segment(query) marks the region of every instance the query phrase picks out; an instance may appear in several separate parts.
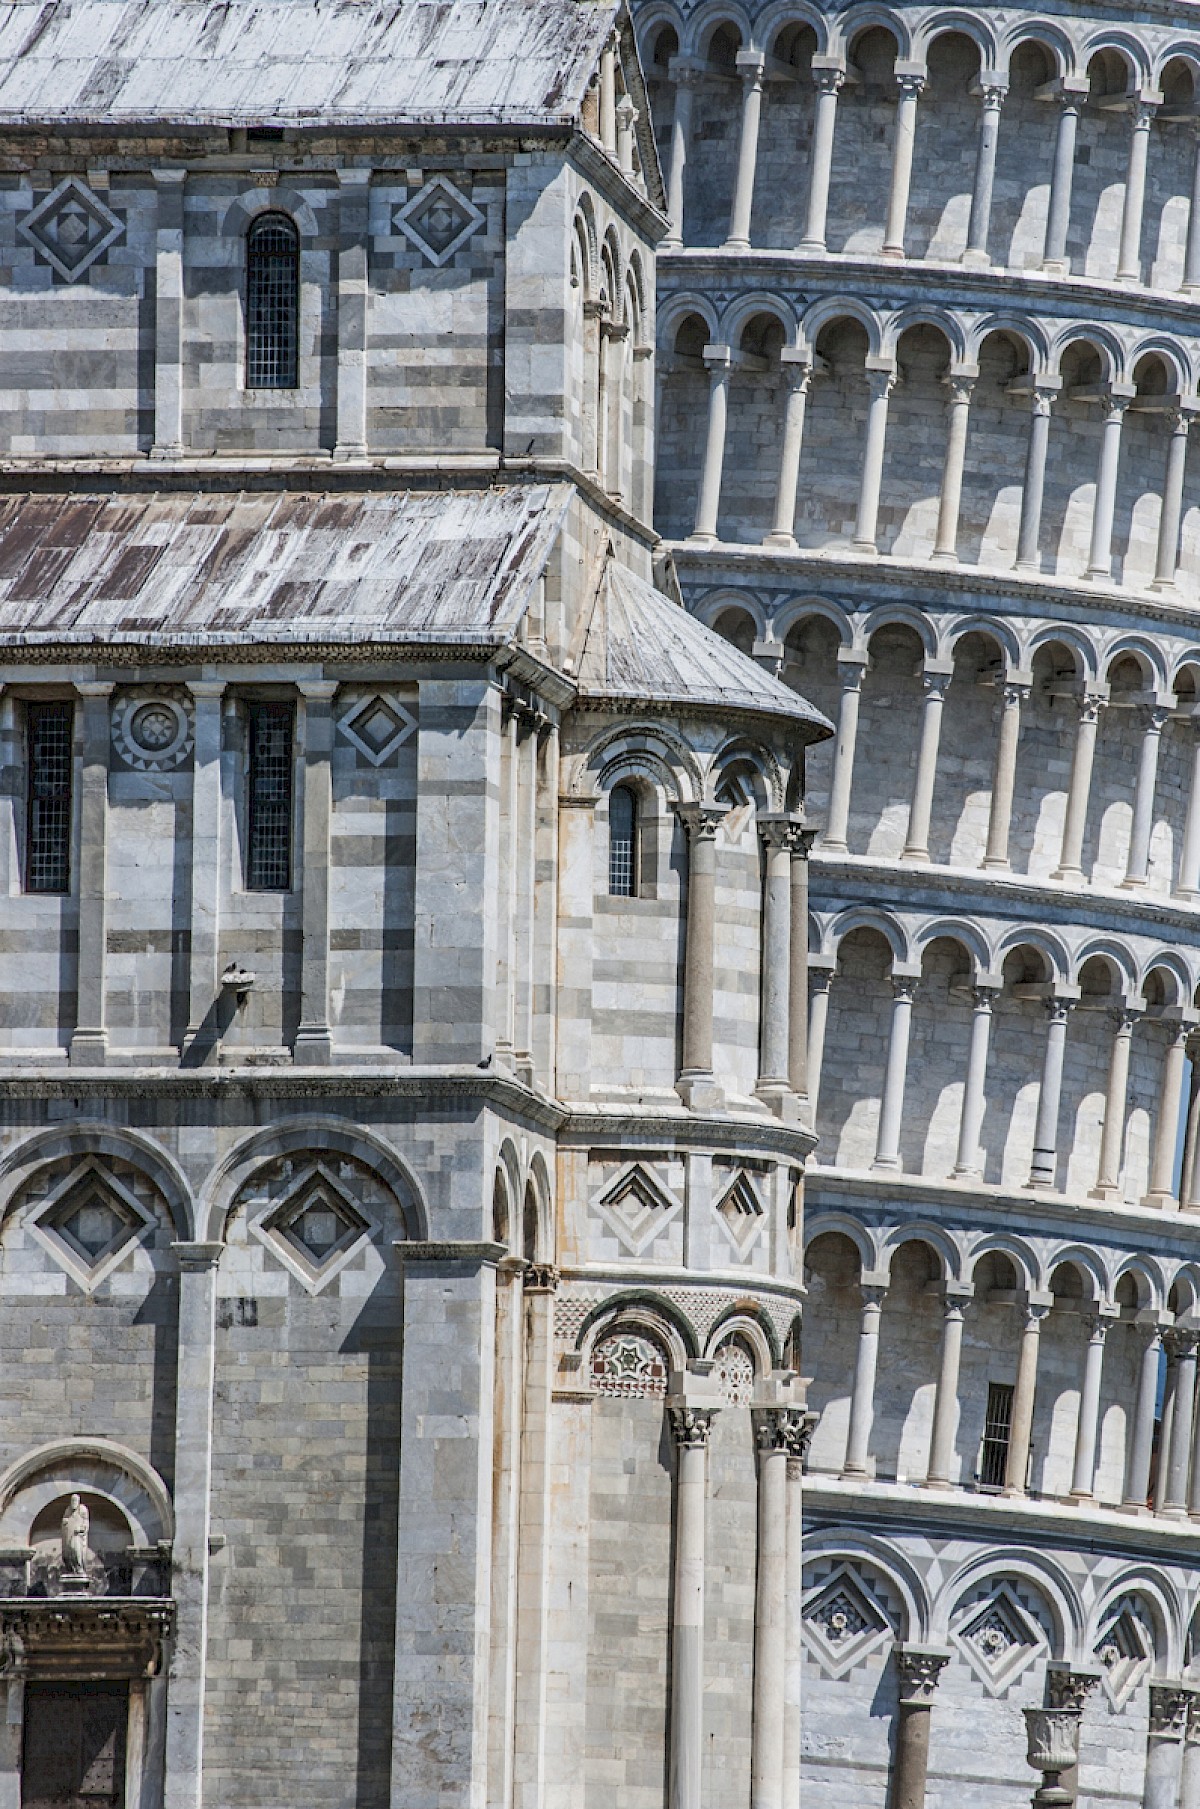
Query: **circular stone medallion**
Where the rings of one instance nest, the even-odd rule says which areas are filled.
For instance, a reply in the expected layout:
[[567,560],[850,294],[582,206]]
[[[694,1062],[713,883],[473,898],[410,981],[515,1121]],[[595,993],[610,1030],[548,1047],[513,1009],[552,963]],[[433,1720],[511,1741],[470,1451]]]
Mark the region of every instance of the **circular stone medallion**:
[[112,717],[113,742],[117,752],[128,764],[138,770],[166,771],[179,767],[190,753],[192,746],[191,714],[187,704],[178,697],[166,692],[127,692],[114,706]]

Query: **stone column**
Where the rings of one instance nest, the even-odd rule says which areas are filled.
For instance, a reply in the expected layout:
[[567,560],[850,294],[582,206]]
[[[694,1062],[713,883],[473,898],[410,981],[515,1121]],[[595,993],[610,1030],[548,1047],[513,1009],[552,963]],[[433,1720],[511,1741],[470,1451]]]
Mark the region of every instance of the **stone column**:
[[985,856],[982,865],[985,870],[1006,871],[1010,869],[1009,847],[1017,760],[1019,750],[1021,706],[1029,694],[1029,683],[1005,682],[1001,687],[1001,710],[997,741]]
[[905,844],[901,857],[906,862],[929,863],[928,843],[945,691],[952,677],[952,669],[941,669],[933,662],[926,661],[922,679],[924,701],[913,795]]
[[558,1272],[551,1264],[534,1264],[525,1271],[524,1296],[526,1354],[520,1434],[520,1490],[517,1595],[514,1786],[513,1809],[541,1809],[545,1796],[551,1496],[551,1406],[554,1371],[553,1319]]
[[1051,1305],[1051,1297],[1030,1293],[1025,1305],[1010,1425],[1009,1441],[1002,1494],[1009,1497],[1022,1497],[1026,1494],[1039,1357],[1041,1324]]
[[619,503],[625,499],[624,451],[626,444],[624,413],[625,374],[629,332],[629,323],[615,320],[611,315],[601,321],[601,338],[605,354],[605,387],[607,402],[602,429],[606,437],[603,453],[603,483],[610,497]]
[[956,1179],[979,1179],[984,1171],[979,1145],[985,1108],[985,1086],[993,1006],[998,986],[989,984],[972,987],[973,1013],[961,1109],[956,1158],[953,1174]]
[[830,992],[833,976],[833,968],[810,960],[809,966],[812,982],[809,1003],[809,1033],[807,1070],[808,1076],[809,1122],[815,1126],[817,1114]]
[[1167,418],[1171,428],[1164,475],[1156,554],[1155,575],[1150,588],[1158,591],[1174,588],[1178,563],[1189,430],[1193,414],[1192,409],[1181,406],[1170,412]]
[[[1086,576],[1095,579],[1110,579],[1112,566],[1111,546],[1124,414],[1130,399],[1129,394],[1119,393],[1114,384],[1109,391],[1102,437],[1094,501],[1089,559]],[[1121,390],[1132,390],[1132,385],[1122,385]]]
[[1140,755],[1126,874],[1122,883],[1125,888],[1146,885],[1154,817],[1154,800],[1162,730],[1171,715],[1171,708],[1153,704],[1142,708],[1143,736]]
[[900,973],[893,968],[893,1000],[888,1051],[873,1168],[897,1171],[901,1168],[899,1149],[914,993],[919,982],[919,974]]
[[988,246],[1001,109],[1007,91],[1006,86],[996,83],[987,83],[980,86],[981,114],[967,242],[963,263],[985,266],[990,262]]
[[1067,274],[1070,266],[1066,253],[1070,216],[1075,150],[1079,117],[1088,93],[1086,77],[1061,82],[1060,107],[1043,254],[1043,269],[1049,274]]
[[639,115],[638,110],[628,93],[624,93],[616,103],[616,117],[617,163],[623,174],[631,179],[635,178],[635,134]]
[[713,1072],[713,1010],[715,898],[715,840],[724,809],[699,805],[681,807],[678,813],[687,834],[689,851],[682,1015],[682,1067],[675,1089],[686,1104],[698,1110],[719,1110],[723,1104],[723,1094],[716,1084]]
[[183,455],[183,262],[184,194],[188,171],[181,168],[158,168],[153,171],[156,194],[156,235],[154,341],[154,433],[151,458],[174,459]]
[[947,1282],[945,1289],[943,1330],[926,1485],[931,1488],[946,1489],[952,1486],[951,1474],[958,1417],[958,1389],[965,1307],[973,1292],[972,1288]]
[[[847,852],[847,833],[858,725],[861,690],[867,664],[867,653],[849,649],[840,649],[837,656],[841,687],[827,825],[821,844],[823,852]],[[1200,833],[1197,837],[1197,884],[1200,885]],[[1200,795],[1200,752],[1197,758],[1197,791]],[[1200,731],[1196,743],[1200,750]]]
[[706,1457],[714,1407],[689,1405],[684,1396],[668,1399],[668,1413],[677,1455],[669,1761],[669,1809],[702,1809],[701,1782],[703,1738]]
[[613,158],[616,154],[616,72],[618,52],[615,32],[602,49],[600,63],[599,106],[599,134],[603,148]]
[[548,726],[548,719],[538,709],[528,708],[520,712],[520,726],[524,739],[518,738],[519,771],[518,792],[520,818],[518,845],[517,919],[515,941],[517,960],[514,1066],[517,1075],[528,1087],[534,1085],[534,1012],[537,962],[536,941],[537,891],[537,842],[540,798],[539,757],[541,739]]
[[1200,1699],[1194,1694],[1189,1701],[1182,1756],[1179,1809],[1200,1809]]
[[67,1051],[71,1065],[104,1066],[107,1056],[106,1002],[107,984],[107,852],[110,703],[113,687],[110,683],[80,682],[75,687],[82,701],[82,767],[79,814],[77,1004],[77,1022]]
[[761,916],[759,1070],[755,1092],[778,1116],[795,1118],[795,1098],[789,1082],[790,1044],[789,1010],[791,999],[790,966],[791,947],[792,825],[790,819],[761,817],[758,826],[763,847],[764,869]]
[[746,251],[750,249],[751,218],[758,151],[765,59],[761,52],[742,50],[737,53],[737,65],[742,83],[742,100],[740,134],[729,230],[725,243],[725,250]]
[[1172,1328],[1166,1332],[1164,1340],[1175,1362],[1174,1409],[1171,1422],[1169,1447],[1164,1450],[1165,1469],[1160,1459],[1160,1474],[1165,1474],[1165,1482],[1158,1491],[1158,1510],[1163,1516],[1181,1518],[1187,1513],[1189,1475],[1195,1407],[1197,1332]]
[[697,503],[696,521],[691,541],[703,544],[715,544],[718,539],[717,529],[723,470],[732,352],[728,345],[709,344],[704,348],[704,360],[710,378],[707,424],[703,463]]
[[500,1243],[406,1243],[394,1246],[403,1271],[406,1374],[401,1406],[398,1567],[390,1809],[426,1809],[439,1800],[474,1806],[486,1800],[494,1426],[496,1266],[508,1254]]
[[1100,712],[1107,698],[1098,692],[1083,692],[1078,699],[1078,723],[1070,776],[1059,865],[1053,877],[1059,881],[1083,884],[1082,850],[1090,793],[1096,739]]
[[814,367],[798,349],[785,347],[779,356],[787,388],[787,395],[773,526],[763,545],[783,550],[794,550],[796,546],[794,530],[798,478],[802,447],[807,396]]
[[1050,1709],[1067,1710],[1077,1717],[1077,1730],[1074,1736],[1075,1763],[1059,1772],[1058,1786],[1066,1794],[1061,1809],[1074,1809],[1078,1793],[1078,1765],[1079,1729],[1088,1698],[1100,1682],[1101,1673],[1098,1667],[1074,1669],[1062,1661],[1051,1661],[1047,1666],[1046,1683],[1047,1703]]
[[1200,287],[1200,119],[1193,126],[1195,144],[1190,207],[1187,232],[1184,266],[1183,289],[1189,291]]
[[1089,1331],[1078,1413],[1071,1496],[1075,1500],[1091,1500],[1093,1495],[1104,1348],[1109,1321],[1096,1309],[1086,1321]]
[[338,684],[330,681],[305,681],[298,686],[303,700],[304,792],[302,860],[299,864],[302,937],[301,1008],[294,1053],[297,1064],[328,1065],[333,1058],[328,996],[331,788],[331,761],[334,724],[330,706]]
[[753,1710],[751,1732],[751,1809],[783,1809],[788,1623],[788,1466],[793,1454],[799,1456],[802,1414],[795,1408],[755,1408],[753,1417],[758,1455],[758,1511],[755,1602]]
[[344,168],[338,171],[340,197],[337,266],[337,369],[336,402],[337,413],[335,459],[361,459],[367,455],[367,371],[369,308],[368,254],[370,169]]
[[1120,236],[1117,279],[1141,281],[1141,246],[1150,127],[1157,109],[1156,104],[1139,98],[1133,101],[1131,109],[1131,139]]
[[938,520],[932,559],[944,563],[957,563],[957,545],[965,455],[968,434],[970,401],[974,386],[974,377],[953,374],[948,378],[949,398],[947,405],[947,441],[940,492]]
[[897,78],[899,90],[893,146],[890,192],[882,253],[884,257],[902,258],[906,253],[904,248],[915,137],[917,102],[924,85],[924,74],[914,70],[898,71]]
[[700,73],[687,59],[671,58],[670,74],[674,87],[674,111],[672,125],[669,168],[666,180],[669,230],[661,248],[665,251],[681,248],[684,241],[685,213],[685,175],[691,149],[693,100]]
[[1058,994],[1046,1000],[1049,1022],[1040,1087],[1029,1186],[1054,1187],[1057,1163],[1058,1122],[1068,1015],[1075,1001]]
[[212,1056],[218,1040],[220,898],[222,882],[221,853],[221,772],[224,681],[192,681],[189,686],[195,714],[191,833],[189,963],[189,1020],[183,1046],[184,1062],[198,1066]]
[[809,1091],[808,1054],[810,1026],[809,1013],[809,854],[815,833],[793,823],[788,844],[790,867],[788,1049],[788,1075],[791,1088],[802,1108],[807,1104]]
[[200,1809],[203,1801],[203,1758],[207,1641],[215,1354],[215,1312],[217,1268],[224,1246],[218,1242],[176,1242],[172,1247],[179,1265],[178,1342],[175,1424],[174,1487],[175,1530],[172,1554],[172,1591],[176,1604],[176,1630],[170,1658],[167,1710],[164,1809]]
[[1190,1067],[1189,1090],[1181,1177],[1180,1204],[1183,1209],[1194,1209],[1199,1202],[1197,1193],[1200,1189],[1200,1039],[1193,1033],[1184,1048]]
[[1142,1809],[1177,1809],[1180,1794],[1184,1741],[1191,1705],[1196,1700],[1194,1690],[1176,1682],[1165,1681],[1150,1683],[1146,1762]]
[[925,1809],[929,1751],[931,1707],[941,1673],[950,1658],[949,1651],[898,1643],[895,1649],[899,1682],[897,1724],[889,1809]]
[[1023,483],[1016,563],[1017,570],[1039,570],[1041,561],[1039,543],[1044,497],[1044,488],[1053,398],[1061,386],[1061,379],[1035,382],[1031,391],[1031,411]]
[[1186,899],[1195,899],[1200,893],[1200,712],[1191,709],[1188,713],[1193,735],[1191,770],[1185,827],[1176,890],[1179,896]]
[[1190,1474],[1188,1490],[1188,1515],[1193,1520],[1200,1518],[1200,1411],[1195,1390],[1193,1390],[1193,1413],[1192,1446],[1190,1457]]
[[856,1356],[846,1450],[842,1473],[844,1477],[865,1477],[868,1473],[868,1453],[872,1421],[882,1306],[887,1292],[889,1278],[885,1275],[869,1279],[864,1276],[860,1283],[862,1301],[859,1337]]
[[1149,1335],[1142,1354],[1139,1372],[1139,1384],[1132,1432],[1126,1468],[1123,1507],[1130,1512],[1142,1512],[1148,1505],[1153,1449],[1153,1438],[1162,1345],[1162,1327],[1155,1321],[1151,1321],[1146,1328]]
[[869,399],[859,499],[853,545],[861,552],[873,553],[877,552],[877,526],[890,396],[897,380],[897,373],[892,369],[867,369]]
[[1120,1199],[1121,1180],[1132,1033],[1139,1013],[1123,1006],[1109,1014],[1114,1032],[1109,1066],[1097,1181],[1090,1197],[1101,1199]]
[[1182,1008],[1178,1015],[1165,1020],[1170,1038],[1164,1057],[1159,1094],[1159,1107],[1151,1158],[1149,1187],[1142,1204],[1164,1209],[1174,1205],[1176,1197],[1173,1181],[1181,1112],[1187,1041],[1195,1029],[1196,1012],[1189,1008]]
[[803,1473],[807,1447],[817,1415],[804,1415],[805,1425],[795,1445],[789,1451],[787,1466],[786,1600],[787,1606],[785,1699],[783,1744],[784,1748],[783,1809],[801,1809],[801,1738],[802,1682],[804,1659],[803,1622]]
[[827,213],[839,90],[845,79],[844,70],[818,56],[813,57],[812,73],[816,94],[809,166],[809,181],[805,227],[800,250],[807,253],[823,253],[826,248]]

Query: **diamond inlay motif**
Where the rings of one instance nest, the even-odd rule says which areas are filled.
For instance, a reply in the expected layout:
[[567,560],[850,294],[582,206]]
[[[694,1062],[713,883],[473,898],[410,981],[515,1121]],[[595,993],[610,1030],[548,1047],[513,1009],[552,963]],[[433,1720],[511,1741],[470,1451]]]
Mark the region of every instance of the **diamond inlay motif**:
[[118,239],[124,230],[123,223],[93,191],[76,176],[64,178],[19,224],[19,232],[60,275],[69,280],[77,279]]
[[76,1167],[47,1197],[29,1221],[41,1242],[71,1274],[86,1287],[93,1287],[120,1261],[132,1244],[147,1235],[155,1221],[132,1193],[97,1163],[89,1160]]
[[600,1197],[597,1203],[602,1214],[630,1253],[637,1256],[680,1210],[680,1203],[641,1163],[633,1163],[621,1173]]
[[1003,1694],[1044,1650],[1046,1642],[1041,1626],[1026,1611],[1007,1586],[1001,1586],[985,1602],[972,1605],[954,1631],[956,1642],[976,1675],[990,1695]]
[[416,726],[414,718],[392,693],[374,692],[356,701],[339,719],[338,730],[374,765],[379,766],[389,759],[413,732]]
[[416,195],[393,213],[394,228],[403,233],[433,265],[440,267],[446,263],[484,223],[485,215],[445,177],[439,175],[424,185]]
[[303,1175],[285,1195],[267,1222],[267,1228],[284,1242],[313,1278],[319,1278],[337,1258],[349,1253],[368,1232],[368,1222],[347,1193],[323,1164],[316,1164]]
[[1095,1655],[1101,1668],[1103,1688],[1114,1708],[1119,1711],[1147,1675],[1153,1659],[1153,1635],[1138,1613],[1134,1602],[1127,1600],[1106,1624],[1096,1645]]
[[860,1580],[848,1566],[842,1566],[810,1596],[803,1609],[803,1626],[807,1641],[827,1673],[836,1678],[842,1676],[873,1653],[879,1646],[893,1637],[893,1626],[882,1608],[869,1595]]
[[758,1237],[764,1218],[763,1204],[749,1176],[743,1172],[738,1174],[718,1202],[717,1210],[739,1254],[746,1254]]

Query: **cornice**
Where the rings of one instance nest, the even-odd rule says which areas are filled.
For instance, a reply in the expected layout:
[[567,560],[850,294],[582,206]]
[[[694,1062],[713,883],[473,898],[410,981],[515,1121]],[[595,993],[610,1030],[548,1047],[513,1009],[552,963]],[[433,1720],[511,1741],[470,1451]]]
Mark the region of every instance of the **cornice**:
[[814,1132],[751,1113],[708,1115],[654,1106],[569,1107],[559,1129],[559,1144],[565,1148],[580,1148],[602,1144],[615,1146],[673,1144],[688,1148],[718,1148],[740,1152],[759,1151],[803,1164],[818,1143]]

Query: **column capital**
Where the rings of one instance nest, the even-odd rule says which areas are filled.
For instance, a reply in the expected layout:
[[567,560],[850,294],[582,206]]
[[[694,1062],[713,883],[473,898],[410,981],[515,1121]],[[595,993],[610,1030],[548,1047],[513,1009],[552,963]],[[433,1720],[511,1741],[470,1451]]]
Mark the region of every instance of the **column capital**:
[[758,832],[762,840],[769,845],[795,850],[797,846],[797,838],[808,837],[808,846],[815,837],[815,830],[806,829],[803,818],[792,813],[761,812],[757,818]]
[[766,61],[765,53],[752,49],[743,49],[736,52],[735,65],[745,85],[761,85],[765,77]]
[[152,169],[151,173],[154,183],[160,187],[176,187],[181,188],[188,178],[190,171],[185,167],[181,168],[161,166],[157,166]]
[[1079,691],[1076,695],[1076,702],[1080,721],[1087,723],[1098,723],[1100,713],[1109,701],[1108,686],[1101,688],[1090,688]]
[[1174,1326],[1165,1329],[1163,1333],[1163,1343],[1169,1357],[1177,1361],[1193,1355],[1200,1340],[1200,1332]]
[[557,1291],[561,1278],[558,1268],[552,1263],[530,1263],[524,1270],[523,1283],[525,1294],[553,1294]]
[[1002,989],[1002,981],[994,977],[986,980],[981,979],[973,982],[971,986],[971,994],[973,1009],[991,1011],[997,997]]
[[894,76],[900,99],[916,99],[922,92],[926,82],[926,72],[923,67],[913,66],[903,67],[897,64]]
[[894,1001],[911,1002],[920,983],[921,975],[919,969],[915,972],[905,970],[899,963],[893,965],[891,977]]
[[674,808],[688,835],[689,842],[714,841],[716,834],[727,813],[725,806],[698,804],[676,804]]
[[1194,1688],[1179,1681],[1167,1680],[1151,1684],[1149,1690],[1149,1733],[1151,1737],[1166,1740],[1182,1740],[1186,1729],[1191,1705],[1197,1694]]
[[702,353],[703,361],[711,376],[726,373],[731,369],[733,357],[731,345],[714,342],[705,344]]
[[868,362],[866,373],[870,397],[873,400],[890,396],[899,381],[899,372],[893,365],[871,367]]
[[989,73],[986,77],[982,76],[971,85],[969,92],[980,101],[984,111],[1000,112],[1008,93],[1008,83]]
[[948,1648],[922,1646],[898,1641],[894,1648],[899,1679],[899,1701],[905,1705],[928,1706],[932,1701],[943,1671],[950,1660],[951,1654]]
[[221,699],[228,688],[228,681],[224,679],[208,680],[198,680],[194,679],[186,681],[186,688],[194,699]]
[[1068,1708],[1082,1711],[1089,1697],[1102,1680],[1101,1667],[1074,1667],[1063,1661],[1051,1661],[1047,1666],[1047,1691],[1050,1707],[1054,1709]]
[[786,1452],[788,1457],[804,1462],[820,1415],[814,1411],[797,1407],[773,1406],[752,1409],[752,1420],[757,1448],[761,1453]]
[[947,404],[949,408],[969,405],[977,378],[975,374],[951,373],[941,380],[948,393]]
[[219,1241],[194,1241],[183,1240],[172,1242],[171,1247],[182,1273],[196,1273],[216,1269],[225,1248],[224,1243]]
[[705,1449],[708,1445],[713,1418],[717,1409],[713,1407],[696,1407],[669,1396],[667,1408],[672,1434],[677,1447],[681,1450]]
[[352,168],[339,168],[336,172],[339,187],[345,189],[355,189],[364,190],[369,187],[374,173],[372,168],[350,167]]
[[946,662],[927,660],[922,667],[921,680],[923,693],[927,696],[942,697],[953,678],[953,664]]
[[860,1293],[863,1306],[878,1309],[882,1308],[890,1288],[890,1275],[879,1279],[860,1279]]
[[821,64],[818,57],[814,55],[811,65],[811,74],[813,85],[818,94],[837,94],[846,81],[846,73],[843,67],[829,63]]
[[306,702],[330,701],[340,687],[340,681],[320,680],[299,680],[296,685],[296,689]]
[[1041,1323],[1052,1309],[1054,1296],[1044,1296],[1038,1291],[1030,1290],[1026,1295],[1021,1307],[1024,1318],[1024,1330],[1040,1329]]
[[86,699],[106,699],[110,697],[116,687],[114,681],[88,681],[76,680],[74,684],[74,689],[79,696]]

